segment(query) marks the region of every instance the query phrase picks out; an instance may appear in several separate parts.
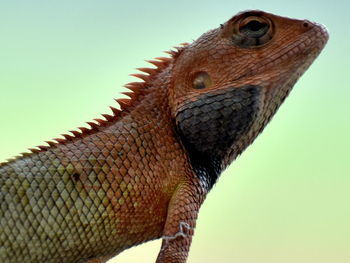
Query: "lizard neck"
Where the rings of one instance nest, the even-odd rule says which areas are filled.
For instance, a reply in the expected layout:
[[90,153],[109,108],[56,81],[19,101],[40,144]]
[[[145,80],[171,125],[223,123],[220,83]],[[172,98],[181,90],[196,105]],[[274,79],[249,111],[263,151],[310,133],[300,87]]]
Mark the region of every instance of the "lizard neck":
[[228,164],[225,160],[226,155],[233,149],[236,156],[240,153],[240,147],[245,149],[246,145],[241,145],[241,141],[251,129],[258,115],[259,110],[261,107],[260,99],[261,87],[253,85],[246,85],[239,87],[229,87],[221,91],[217,91],[199,96],[198,100],[186,102],[176,115],[176,120],[178,132],[191,160],[192,167],[201,180],[205,182],[209,189],[214,185],[218,177],[222,171]]

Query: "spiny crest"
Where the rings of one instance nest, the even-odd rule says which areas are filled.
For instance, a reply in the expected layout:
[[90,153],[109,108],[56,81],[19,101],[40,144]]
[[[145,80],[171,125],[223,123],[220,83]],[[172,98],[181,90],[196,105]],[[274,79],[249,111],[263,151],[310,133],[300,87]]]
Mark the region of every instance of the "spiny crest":
[[27,149],[31,152],[25,152],[13,158],[8,159],[4,162],[0,163],[0,167],[5,165],[18,159],[24,158],[29,156],[33,153],[39,153],[61,144],[65,144],[72,141],[83,137],[99,130],[100,127],[104,127],[117,121],[122,113],[127,112],[139,103],[139,96],[143,94],[151,82],[156,76],[159,73],[177,58],[181,52],[185,49],[188,43],[181,43],[179,47],[173,47],[177,50],[164,51],[172,57],[157,57],[153,60],[145,60],[156,67],[154,68],[137,68],[141,73],[130,74],[130,75],[143,80],[139,82],[132,82],[123,86],[131,91],[129,92],[121,92],[130,98],[121,98],[116,100],[120,107],[120,109],[110,106],[112,114],[102,114],[103,119],[99,118],[93,120],[97,122],[86,122],[91,128],[82,127],[78,127],[79,131],[73,130],[69,132],[73,135],[66,134],[62,134],[63,138],[54,138],[53,141],[46,141],[47,146],[38,146],[34,148]]

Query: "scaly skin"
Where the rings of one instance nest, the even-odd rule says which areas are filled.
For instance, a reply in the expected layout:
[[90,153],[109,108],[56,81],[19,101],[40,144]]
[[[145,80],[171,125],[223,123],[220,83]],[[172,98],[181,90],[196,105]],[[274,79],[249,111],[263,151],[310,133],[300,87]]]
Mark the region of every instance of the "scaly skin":
[[57,143],[53,142],[0,165],[0,263],[23,262],[39,263],[72,262],[104,262],[125,249],[146,241],[163,237],[162,247],[157,259],[157,263],[180,263],[186,261],[199,208],[219,175],[256,137],[264,128],[300,76],[314,60],[327,42],[328,34],[324,27],[310,22],[280,17],[260,11],[249,11],[237,15],[218,28],[208,32],[192,43],[171,52],[171,58],[161,58],[151,62],[158,68],[152,69],[139,69],[149,75],[138,75],[144,82],[128,84],[130,100],[119,100],[121,111],[112,107],[113,115],[103,115],[106,120],[97,119],[97,123],[90,123],[91,129],[81,128],[81,132],[72,131],[73,136],[65,135],[65,139],[56,139]]

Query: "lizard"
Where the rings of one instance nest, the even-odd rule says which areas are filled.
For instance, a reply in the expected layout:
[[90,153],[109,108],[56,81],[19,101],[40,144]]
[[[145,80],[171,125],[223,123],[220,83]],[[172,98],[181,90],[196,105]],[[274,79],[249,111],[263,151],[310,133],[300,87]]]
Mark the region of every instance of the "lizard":
[[327,28],[316,23],[279,16],[258,10],[249,10],[239,13],[217,28],[210,30],[191,43],[185,43],[168,52],[170,56],[149,61],[154,67],[138,69],[143,73],[133,75],[142,81],[127,84],[129,99],[117,99],[120,108],[111,107],[113,113],[104,114],[93,122],[88,122],[89,128],[82,127],[48,143],[0,164],[0,263],[18,262],[47,263],[65,262],[70,263],[86,262],[90,263],[105,262],[126,249],[150,240],[162,238],[162,245],[156,263],[184,263],[187,259],[200,207],[221,173],[262,131],[289,93],[296,82],[318,56],[329,38]]

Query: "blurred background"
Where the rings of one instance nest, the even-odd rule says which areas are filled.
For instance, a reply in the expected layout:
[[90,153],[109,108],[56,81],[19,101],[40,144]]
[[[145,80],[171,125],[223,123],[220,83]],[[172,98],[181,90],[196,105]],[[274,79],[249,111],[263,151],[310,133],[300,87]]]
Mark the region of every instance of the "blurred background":
[[[202,207],[188,262],[291,263],[345,263],[350,261],[350,120],[349,51],[350,41],[348,12],[350,8],[350,1],[300,1],[228,1],[224,0],[208,1],[142,1],[82,0],[68,1],[13,0],[0,2],[0,162],[83,124],[109,111],[108,105],[116,105],[113,99],[121,97],[122,85],[135,79],[127,75],[136,72],[135,68],[149,65],[143,60],[163,56],[162,51],[186,41],[190,42],[208,30],[218,26],[240,11],[248,9],[260,9],[285,16],[310,19],[326,25],[330,32],[330,40],[324,51],[298,83],[271,123],[253,145],[224,172]],[[125,263],[134,262],[154,262],[160,247],[160,241],[153,241],[124,252],[111,262]]]

